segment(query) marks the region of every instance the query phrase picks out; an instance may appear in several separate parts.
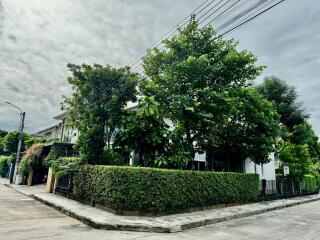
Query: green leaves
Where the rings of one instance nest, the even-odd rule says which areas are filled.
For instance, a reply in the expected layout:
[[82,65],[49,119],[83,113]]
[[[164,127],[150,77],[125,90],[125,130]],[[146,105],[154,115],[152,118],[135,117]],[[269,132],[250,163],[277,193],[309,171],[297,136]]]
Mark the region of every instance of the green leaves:
[[3,177],[7,177],[9,172],[10,164],[15,160],[14,155],[10,155],[12,156],[0,156],[0,176]]
[[288,165],[290,169],[290,175],[297,177],[301,179],[302,179],[304,175],[309,173],[311,172],[312,164],[311,157],[309,153],[309,150],[307,145],[297,145],[288,143],[286,146],[281,152],[279,155],[279,159],[283,162],[284,165]]
[[275,107],[277,112],[280,116],[280,119],[283,124],[289,131],[293,130],[294,126],[301,124],[308,118],[308,114],[306,114],[304,109],[298,101],[298,96],[296,91],[294,87],[290,86],[284,81],[276,77],[267,77],[262,84],[257,86],[257,89],[262,96],[273,103]]
[[[12,131],[8,133],[7,134],[3,139],[2,142],[5,154],[12,154],[17,152],[18,145],[19,139],[19,135],[20,135],[18,131]],[[31,136],[27,133],[23,133],[23,143],[29,140]],[[26,144],[23,144],[23,148],[24,146]]]
[[128,101],[136,101],[136,88],[139,76],[130,72],[129,68],[113,68],[109,66],[93,65],[79,65],[68,64],[69,71],[74,75],[67,80],[74,90],[72,96],[64,101],[65,108],[69,110],[71,118],[69,119],[74,127],[78,129],[80,133],[77,144],[80,150],[81,156],[87,163],[98,164],[102,161],[104,148],[107,142],[107,147],[110,148],[111,138],[116,128],[120,127],[119,125],[123,116],[127,114],[124,109]]
[[[148,78],[142,81],[141,90],[144,95],[153,97],[166,118],[171,120],[175,128],[180,128],[174,134],[176,141],[180,146],[171,148],[179,148],[183,154],[187,153],[193,159],[196,151],[205,151],[213,146],[221,152],[228,161],[234,160],[239,162],[249,156],[259,163],[268,161],[268,155],[273,149],[273,145],[278,135],[278,119],[271,105],[258,96],[256,92],[247,88],[263,70],[264,66],[256,66],[256,58],[249,51],[238,51],[236,42],[232,40],[225,40],[218,38],[212,27],[200,28],[196,20],[192,18],[189,24],[184,28],[179,30],[179,34],[163,42],[165,47],[161,50],[157,49],[150,50],[144,58],[144,69]],[[240,151],[235,160],[235,154]]]
[[141,161],[140,164],[144,166],[152,166],[156,157],[166,153],[166,149],[168,142],[167,134],[169,126],[165,123],[163,115],[159,109],[159,103],[156,102],[153,97],[143,97],[139,102],[137,111],[134,111],[122,119],[122,126],[117,132],[115,140],[115,146],[126,148],[129,152],[134,151],[138,153]]
[[43,147],[43,144],[33,144],[32,146],[28,148],[26,152],[22,158],[19,164],[18,170],[20,174],[25,175],[23,176],[28,176],[28,175],[39,162]]
[[[151,213],[155,214],[182,211],[194,207],[202,207],[211,206],[217,204],[224,204],[250,202],[256,200],[258,194],[259,176],[254,174],[225,173],[205,172],[198,172],[175,170],[133,167],[90,166],[81,166],[74,176],[74,198],[90,202],[95,201],[95,203],[112,209],[120,213],[124,211],[138,211],[143,214],[146,213]],[[166,167],[166,160],[158,157],[156,162],[161,166]]]
[[52,161],[51,167],[53,170],[54,175],[56,179],[58,179],[66,175],[73,173],[77,170],[78,170],[81,165],[83,165],[83,163],[80,158],[74,157],[58,157],[53,163]]

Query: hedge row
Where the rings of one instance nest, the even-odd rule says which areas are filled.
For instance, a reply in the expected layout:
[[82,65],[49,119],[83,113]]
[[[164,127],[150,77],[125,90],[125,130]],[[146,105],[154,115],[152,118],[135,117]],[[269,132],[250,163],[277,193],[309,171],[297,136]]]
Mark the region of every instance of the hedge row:
[[257,198],[258,192],[259,179],[258,175],[252,174],[230,173],[199,172],[189,171],[157,169],[149,168],[127,167],[103,166],[90,166],[86,165],[81,167],[77,172],[74,178],[74,198],[90,202],[94,202],[120,212],[125,211],[133,211],[159,213],[186,209],[194,207],[200,207],[211,206],[217,204],[248,202],[253,201]]
[[10,164],[13,162],[14,158],[13,156],[0,156],[0,176],[3,177],[7,177],[9,172]]

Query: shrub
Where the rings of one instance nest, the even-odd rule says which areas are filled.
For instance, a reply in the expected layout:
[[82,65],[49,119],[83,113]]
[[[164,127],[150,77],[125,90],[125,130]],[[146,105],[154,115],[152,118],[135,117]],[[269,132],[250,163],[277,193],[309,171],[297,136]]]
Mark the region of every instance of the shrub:
[[82,161],[77,157],[68,157],[66,156],[71,155],[70,152],[72,153],[70,146],[66,146],[62,144],[54,144],[51,148],[50,152],[44,160],[43,165],[48,168],[52,168],[55,178],[59,178],[74,171],[81,165],[82,165]]
[[90,166],[86,165],[81,167],[76,173],[74,179],[74,198],[96,203],[107,207],[117,211],[134,211],[158,213],[186,209],[194,207],[203,207],[218,204],[247,202],[254,201],[258,194],[258,188],[259,180],[258,175],[252,174],[230,173],[200,172],[175,170],[133,167],[95,166]]
[[20,164],[19,162],[18,172],[23,175],[27,176],[33,169],[38,163],[42,152],[43,146],[43,144],[35,144],[28,148],[25,154],[22,158]]
[[126,159],[123,157],[118,153],[111,149],[105,149],[103,153],[103,158],[102,162],[106,165],[110,165],[121,166],[126,165]]
[[14,160],[14,156],[12,155],[10,156],[0,156],[0,176],[2,177],[6,177],[8,176],[8,172],[9,172],[10,165]]
[[56,160],[57,161],[52,162],[51,168],[53,169],[54,176],[57,178],[59,178],[71,173],[78,169],[78,168],[81,164],[81,162],[80,158],[76,157],[61,157]]
[[50,168],[60,157],[64,156],[65,148],[58,145],[53,145],[49,153],[45,158],[43,162],[43,164],[45,167]]
[[318,185],[318,179],[314,176],[310,174],[306,174],[308,175],[304,175],[302,180],[301,187],[302,190],[308,192],[313,192],[317,190],[319,186]]

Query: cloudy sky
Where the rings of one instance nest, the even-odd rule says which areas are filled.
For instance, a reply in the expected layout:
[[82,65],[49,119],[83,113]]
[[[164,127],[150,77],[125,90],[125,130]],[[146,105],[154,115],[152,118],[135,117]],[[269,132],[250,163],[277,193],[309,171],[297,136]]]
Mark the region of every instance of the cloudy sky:
[[[0,0],[0,128],[11,129],[16,129],[18,124],[18,112],[4,103],[9,101],[24,109],[27,114],[27,126],[29,131],[34,131],[50,123],[50,116],[58,112],[61,96],[70,94],[70,88],[66,81],[68,74],[66,67],[67,62],[78,63],[92,63],[107,64],[118,66],[126,65],[170,30],[182,19],[200,5],[203,0],[45,0]],[[316,0],[303,1],[299,0],[287,0],[282,4],[261,16],[249,24],[226,36],[240,41],[239,48],[252,51],[259,58],[259,63],[268,66],[262,76],[275,75],[284,79],[290,84],[296,86],[299,95],[307,110],[311,115],[310,121],[319,135],[320,133],[320,97],[319,93],[320,83],[319,77],[320,73],[320,2]]]

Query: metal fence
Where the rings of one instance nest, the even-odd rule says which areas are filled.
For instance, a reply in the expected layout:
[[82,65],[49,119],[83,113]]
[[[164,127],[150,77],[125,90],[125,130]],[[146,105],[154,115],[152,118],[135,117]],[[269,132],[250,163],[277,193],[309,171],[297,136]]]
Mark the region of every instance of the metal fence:
[[310,194],[319,193],[319,188],[314,191],[310,191],[303,188],[301,182],[296,179],[276,179],[278,180],[274,180],[268,181],[264,180],[260,181],[260,188],[259,186],[260,194],[260,198],[263,199],[274,199],[281,198],[298,196]]
[[57,192],[63,195],[68,196],[72,193],[73,187],[73,176],[71,175],[66,175],[58,179],[57,185],[55,189],[55,192]]

